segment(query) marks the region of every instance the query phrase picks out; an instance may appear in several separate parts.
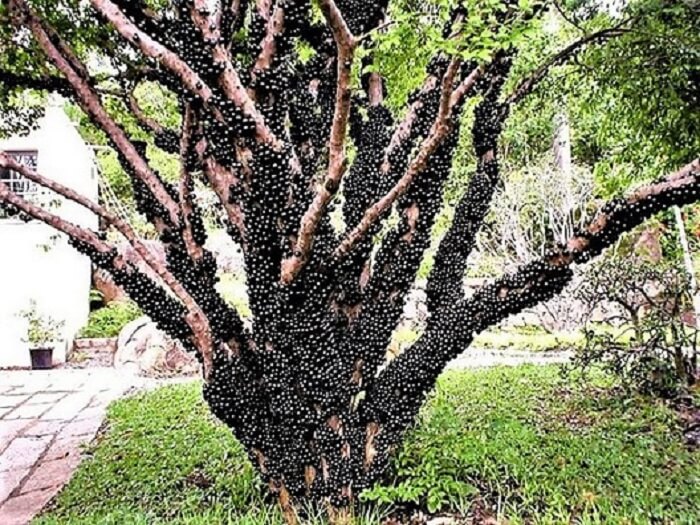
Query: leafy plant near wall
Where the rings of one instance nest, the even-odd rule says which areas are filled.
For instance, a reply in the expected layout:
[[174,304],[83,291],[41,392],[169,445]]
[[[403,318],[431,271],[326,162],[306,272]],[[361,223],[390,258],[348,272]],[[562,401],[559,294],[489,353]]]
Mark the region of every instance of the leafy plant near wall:
[[115,301],[90,313],[86,326],[81,329],[79,335],[80,338],[103,338],[116,337],[125,325],[143,315],[139,307],[132,301],[124,300],[126,301]]
[[56,320],[50,316],[42,314],[39,310],[35,300],[31,300],[28,308],[20,312],[19,316],[25,319],[28,323],[26,337],[23,339],[33,348],[42,348],[55,343],[61,339],[61,331],[66,322]]
[[[113,149],[130,182],[137,209],[149,221],[165,252],[165,261],[156,258],[125,221],[99,205],[0,154],[0,164],[88,208],[131,245],[140,265],[125,259],[105,235],[73,224],[20,198],[0,182],[0,201],[67,234],[76,248],[93,259],[166,332],[201,359],[205,398],[214,414],[231,428],[290,523],[298,521],[297,511],[309,502],[325,510],[333,521],[344,524],[359,493],[380,478],[446,364],[469,346],[476,334],[510,316],[560,293],[572,277],[574,267],[600,254],[623,234],[668,207],[700,200],[700,161],[695,150],[677,151],[677,169],[606,204],[559,245],[465,298],[461,284],[474,243],[500,183],[499,138],[511,111],[535,91],[550,72],[590,48],[634,32],[637,19],[601,17],[601,27],[581,35],[531,67],[513,68],[518,53],[550,4],[543,0],[434,1],[429,3],[380,0],[300,0],[213,2],[206,0],[5,0],[0,6],[0,77],[6,89],[58,91],[71,98]],[[386,351],[428,247],[455,158],[474,167],[426,278],[428,320],[421,336],[390,363],[385,362]],[[244,253],[250,324],[218,294],[216,261],[209,249],[196,182],[207,185],[217,196],[216,205],[230,236]],[[389,57],[409,27],[419,30],[422,69],[407,95],[389,78],[398,66]],[[179,117],[176,122],[146,111],[137,89],[152,82],[173,96]],[[470,136],[472,155],[455,156],[460,134]],[[107,74],[90,67],[98,57],[110,65]],[[698,20],[683,11],[682,23],[692,29]],[[158,163],[154,147],[168,155],[168,163]]]

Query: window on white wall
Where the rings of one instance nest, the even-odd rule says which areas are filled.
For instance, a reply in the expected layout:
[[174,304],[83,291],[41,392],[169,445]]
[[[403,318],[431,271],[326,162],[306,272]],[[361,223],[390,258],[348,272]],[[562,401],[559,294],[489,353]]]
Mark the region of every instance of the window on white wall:
[[[33,182],[27,179],[20,174],[14,171],[0,167],[0,182],[6,184],[12,192],[25,199],[31,201],[36,201],[38,193],[38,186]],[[16,161],[23,165],[35,170],[37,169],[38,155],[37,151],[27,150],[29,151],[6,151],[5,153]],[[10,217],[13,215],[0,203],[0,219]]]

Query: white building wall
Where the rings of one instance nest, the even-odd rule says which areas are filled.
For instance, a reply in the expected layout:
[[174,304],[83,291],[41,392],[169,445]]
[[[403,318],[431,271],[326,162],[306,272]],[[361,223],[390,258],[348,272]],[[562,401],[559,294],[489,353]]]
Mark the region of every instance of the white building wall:
[[[0,219],[0,367],[30,367],[28,345],[21,340],[26,333],[26,322],[16,314],[27,309],[31,300],[35,301],[40,312],[65,323],[60,343],[54,352],[54,362],[63,362],[74,335],[85,324],[89,311],[89,295],[91,279],[91,265],[88,258],[80,254],[68,244],[66,236],[36,221],[25,223],[15,219]],[[0,150],[37,150],[38,172],[69,187],[93,199],[97,200],[97,180],[92,150],[86,145],[60,105],[54,104],[49,107],[37,130],[24,137],[15,137],[0,142]],[[59,200],[57,205],[51,205],[51,211],[70,221],[93,229],[97,228],[97,218],[90,212],[74,203]],[[50,200],[57,199],[53,193]]]

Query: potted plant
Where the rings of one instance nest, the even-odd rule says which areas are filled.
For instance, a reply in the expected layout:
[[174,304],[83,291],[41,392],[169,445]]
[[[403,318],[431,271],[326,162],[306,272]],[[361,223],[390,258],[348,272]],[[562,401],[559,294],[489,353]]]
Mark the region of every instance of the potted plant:
[[29,345],[31,364],[32,369],[48,369],[52,368],[53,352],[56,343],[60,338],[60,334],[61,330],[64,325],[64,321],[58,321],[48,316],[41,315],[37,308],[36,302],[32,300],[28,309],[20,312],[21,317],[27,320],[27,334],[24,339]]

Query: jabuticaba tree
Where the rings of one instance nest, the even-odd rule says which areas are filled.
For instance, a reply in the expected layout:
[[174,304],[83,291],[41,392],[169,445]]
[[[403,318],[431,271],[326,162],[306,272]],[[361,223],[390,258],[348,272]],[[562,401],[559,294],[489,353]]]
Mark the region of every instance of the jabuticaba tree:
[[[518,47],[496,42],[477,56],[467,53],[470,12],[456,3],[444,17],[443,39],[455,44],[435,51],[422,80],[402,111],[390,110],[386,102],[389,86],[372,62],[373,35],[387,29],[388,0],[258,0],[171,0],[4,0],[1,5],[3,64],[0,81],[4,95],[30,90],[59,93],[74,103],[106,138],[131,180],[137,209],[152,225],[166,253],[165,260],[154,257],[127,223],[100,205],[0,154],[0,164],[93,211],[132,246],[141,264],[126,261],[103,235],[69,222],[0,185],[0,202],[22,215],[55,226],[119,284],[162,329],[196,355],[202,364],[205,398],[214,414],[230,427],[291,522],[300,503],[311,501],[341,517],[362,490],[379,479],[445,365],[468,347],[475,334],[524,309],[557,295],[571,278],[573,266],[591,258],[648,217],[671,206],[691,203],[700,199],[700,162],[690,159],[685,167],[604,206],[589,226],[550,253],[464,298],[462,281],[475,240],[499,181],[499,136],[513,106],[533,91],[550,70],[591,45],[599,45],[627,29],[621,25],[584,36],[522,77],[509,82]],[[477,167],[457,207],[453,223],[439,245],[427,286],[429,317],[421,338],[388,364],[385,352],[430,241],[431,230],[440,210],[460,134],[470,132]],[[206,247],[207,235],[194,183],[204,183],[215,193],[225,229],[244,255],[252,323],[248,326],[217,291],[217,261]],[[133,91],[145,82],[160,84],[178,103],[180,129],[168,128],[141,108]],[[548,7],[546,2],[503,1],[488,22],[496,33],[537,20]],[[148,160],[147,144],[179,156],[179,181],[167,181]],[[95,72],[94,60],[101,55],[108,66]],[[330,214],[337,212],[345,228],[335,226]],[[124,124],[124,111],[137,127]]]

